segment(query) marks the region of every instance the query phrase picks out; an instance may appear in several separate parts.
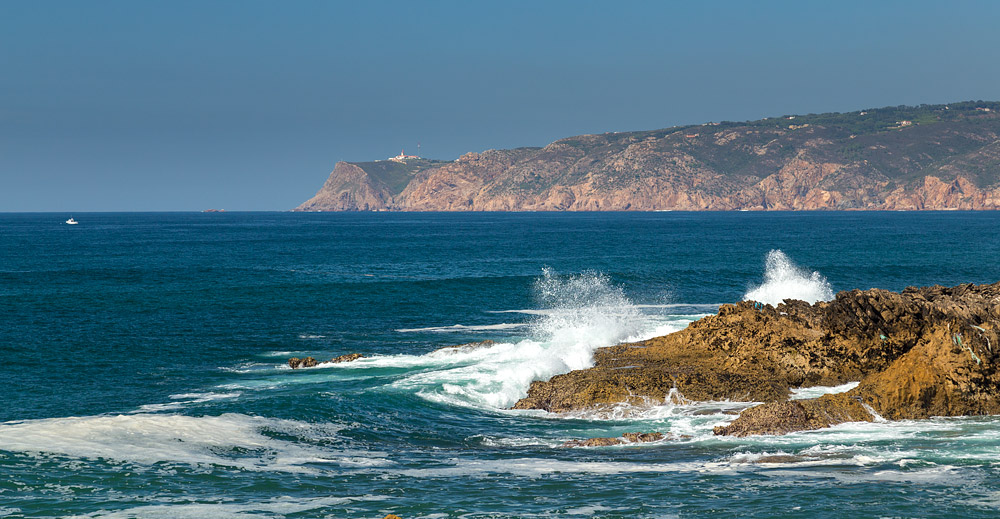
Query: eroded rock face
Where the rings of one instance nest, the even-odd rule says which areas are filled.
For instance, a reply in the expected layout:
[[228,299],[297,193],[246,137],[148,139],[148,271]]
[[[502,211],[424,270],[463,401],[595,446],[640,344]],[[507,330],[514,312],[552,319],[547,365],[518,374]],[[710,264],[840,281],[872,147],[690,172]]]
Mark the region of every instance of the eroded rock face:
[[469,153],[454,161],[431,161],[338,163],[317,195],[296,208],[301,211],[497,211],[750,210],[868,210],[1000,209],[1000,177],[995,166],[1000,159],[1000,105],[987,112],[968,104],[918,108],[903,119],[930,117],[936,121],[899,126],[894,118],[864,129],[857,127],[866,117],[891,117],[892,109],[878,116],[879,110],[835,120],[820,115],[810,124],[779,119],[634,132],[581,135],[559,140],[542,147]]
[[714,427],[714,434],[741,436],[768,434],[783,434],[796,431],[820,429],[836,424],[851,421],[873,421],[874,417],[863,405],[861,401],[844,394],[822,396],[815,399],[775,402],[759,405],[743,411],[737,419],[727,426]]
[[[680,332],[646,341],[603,348],[595,352],[595,367],[532,383],[527,396],[513,406],[519,409],[543,409],[553,412],[598,411],[623,404],[642,406],[682,400],[760,401],[766,404],[745,410],[730,426],[717,428],[716,434],[775,434],[820,428],[847,421],[871,421],[876,414],[889,419],[900,419],[1000,413],[1000,350],[1000,284],[975,286],[908,288],[899,294],[879,289],[840,292],[833,301],[814,304],[789,300],[775,307],[746,302],[721,307],[718,314],[701,319]],[[787,403],[790,388],[837,385],[858,380],[859,386],[847,393]]]

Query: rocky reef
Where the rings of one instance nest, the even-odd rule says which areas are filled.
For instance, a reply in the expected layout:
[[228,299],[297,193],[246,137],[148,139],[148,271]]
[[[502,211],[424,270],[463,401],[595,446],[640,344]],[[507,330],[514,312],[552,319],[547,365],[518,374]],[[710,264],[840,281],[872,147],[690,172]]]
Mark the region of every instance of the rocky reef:
[[310,357],[301,358],[293,357],[288,360],[288,364],[292,369],[307,368],[314,367],[321,364],[331,363],[335,364],[354,361],[363,357],[363,355],[359,353],[351,353],[347,354],[341,355],[325,363],[317,361],[316,359],[310,356]]
[[[715,428],[716,435],[776,434],[821,428],[849,421],[897,420],[945,416],[1000,414],[1000,283],[985,285],[910,287],[898,293],[880,289],[842,291],[832,301],[813,304],[787,299],[777,307],[750,301],[722,306],[717,315],[706,317],[673,334],[636,343],[616,345],[595,351],[595,366],[532,383],[527,396],[515,404],[516,409],[543,409],[551,412],[600,411],[628,405],[640,407],[672,402],[727,400],[764,403],[744,410],[731,424]],[[790,389],[844,384],[858,381],[857,386],[846,392],[802,400],[789,400]]]

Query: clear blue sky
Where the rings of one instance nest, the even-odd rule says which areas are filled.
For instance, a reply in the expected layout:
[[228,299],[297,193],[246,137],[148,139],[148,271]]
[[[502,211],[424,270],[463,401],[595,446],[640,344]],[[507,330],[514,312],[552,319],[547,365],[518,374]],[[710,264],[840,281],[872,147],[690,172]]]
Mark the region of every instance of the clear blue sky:
[[580,2],[176,1],[7,1],[0,1],[0,211],[114,211],[227,209],[232,210],[287,210],[313,195],[338,160],[361,161],[394,156],[401,148],[433,158],[454,159],[466,151],[540,145],[575,134],[657,128],[719,120],[743,120],[784,114],[841,111],[889,105],[1000,99],[1000,2],[764,2]]

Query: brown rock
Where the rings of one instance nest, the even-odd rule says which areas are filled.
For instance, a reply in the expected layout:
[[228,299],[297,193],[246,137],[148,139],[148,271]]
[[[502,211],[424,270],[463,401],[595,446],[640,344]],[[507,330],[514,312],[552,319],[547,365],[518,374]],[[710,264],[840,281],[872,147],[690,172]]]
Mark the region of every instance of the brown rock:
[[642,433],[634,432],[632,433],[624,433],[623,437],[627,442],[637,443],[659,441],[664,439],[664,435],[658,432],[648,433]]
[[[1000,413],[1000,282],[993,285],[909,288],[899,293],[876,289],[840,292],[833,301],[814,304],[787,300],[775,307],[747,302],[722,306],[718,314],[694,322],[684,331],[638,343],[612,346],[595,351],[595,366],[532,383],[526,397],[514,405],[520,409],[535,408],[558,412],[620,408],[622,403],[640,407],[697,400],[764,401],[763,405],[745,410],[731,425],[717,428],[717,435],[775,434],[820,428],[847,421],[872,421],[876,414],[889,419],[900,419]],[[841,384],[860,380],[858,387],[845,394],[791,402],[786,401],[790,388]]]
[[363,358],[363,355],[359,353],[352,353],[348,354],[341,355],[331,360],[332,363],[337,363],[350,362],[358,359]]
[[302,359],[293,357],[289,359],[288,364],[292,369],[304,368],[313,367],[319,363],[312,357],[307,357]]
[[592,438],[581,440],[570,440],[563,444],[563,447],[599,447],[616,445],[624,443],[623,438],[609,437],[600,437],[598,438]]
[[1000,209],[1000,182],[995,165],[1000,159],[1000,113],[977,111],[969,102],[949,107],[933,107],[920,114],[936,119],[935,123],[859,130],[853,123],[818,116],[812,123],[792,124],[777,119],[638,132],[580,135],[556,141],[543,147],[469,153],[454,161],[382,161],[337,164],[322,188],[296,211],[509,211],[732,210],[737,209],[770,210],[862,209],[871,210]]
[[859,401],[845,394],[823,395],[815,399],[766,403],[743,411],[738,418],[728,425],[715,427],[713,431],[715,435],[728,435],[737,436],[785,434],[791,432],[818,429],[849,421],[872,421],[873,417]]
[[686,435],[676,436],[672,434],[665,434],[658,432],[646,433],[633,432],[629,433],[625,433],[620,437],[603,437],[575,440],[571,440],[564,443],[562,447],[599,447],[633,443],[646,443],[664,440],[685,439],[690,437]]

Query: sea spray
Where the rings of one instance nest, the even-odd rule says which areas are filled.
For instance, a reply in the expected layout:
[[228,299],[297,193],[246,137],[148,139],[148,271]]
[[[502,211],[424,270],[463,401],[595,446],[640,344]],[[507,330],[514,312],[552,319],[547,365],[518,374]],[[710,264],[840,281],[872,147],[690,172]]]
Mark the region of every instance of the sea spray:
[[786,299],[797,299],[812,303],[834,299],[834,294],[831,286],[824,276],[817,272],[810,272],[798,266],[785,254],[780,250],[774,249],[767,254],[765,267],[764,280],[762,284],[751,289],[743,296],[743,300],[756,301],[776,305]]
[[538,317],[532,324],[532,338],[547,344],[550,353],[561,360],[569,370],[588,368],[592,363],[592,353],[597,347],[616,344],[641,331],[648,322],[644,315],[629,299],[621,288],[612,284],[606,275],[594,272],[568,276],[557,276],[547,267],[535,284],[535,291],[541,307],[553,310]]
[[526,395],[531,381],[548,379],[555,375],[593,366],[593,351],[599,348],[638,338],[647,338],[652,333],[668,333],[685,327],[691,319],[683,319],[666,324],[661,320],[651,319],[632,303],[621,288],[612,284],[607,275],[591,272],[563,277],[546,268],[534,286],[535,294],[542,309],[530,323],[529,337],[521,341],[468,350],[431,353],[423,359],[441,362],[438,369],[430,368],[398,380],[393,386],[417,391],[424,398],[449,404],[491,408],[507,408]]

